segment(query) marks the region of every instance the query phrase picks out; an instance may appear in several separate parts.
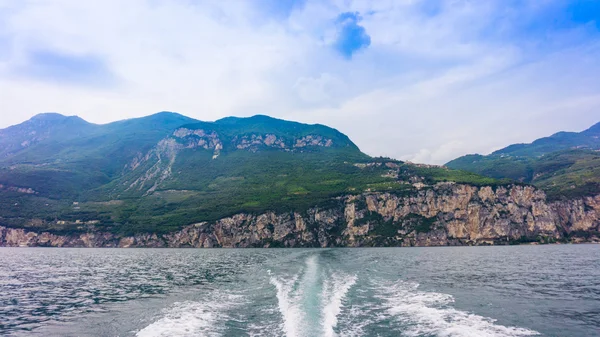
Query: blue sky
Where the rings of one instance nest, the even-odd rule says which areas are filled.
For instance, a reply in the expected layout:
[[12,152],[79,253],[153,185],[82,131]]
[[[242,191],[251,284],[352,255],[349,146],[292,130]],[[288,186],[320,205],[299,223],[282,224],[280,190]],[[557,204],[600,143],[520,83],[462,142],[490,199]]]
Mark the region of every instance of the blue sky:
[[364,27],[360,25],[360,21],[362,21],[362,17],[359,12],[345,12],[338,15],[335,23],[337,32],[334,41],[334,48],[338,53],[347,59],[351,59],[353,55],[363,49],[368,48],[371,43],[371,39]]
[[253,1],[143,0],[90,2],[70,0],[0,0],[0,128],[19,123],[40,112],[54,111],[100,123],[144,115],[163,110],[175,111],[206,121],[232,115],[247,116],[260,113],[304,122],[328,124],[349,135],[364,152],[407,160],[439,164],[467,153],[486,153],[512,143],[527,142],[560,130],[579,131],[600,121],[600,0],[531,0],[395,0],[367,1],[257,0]]

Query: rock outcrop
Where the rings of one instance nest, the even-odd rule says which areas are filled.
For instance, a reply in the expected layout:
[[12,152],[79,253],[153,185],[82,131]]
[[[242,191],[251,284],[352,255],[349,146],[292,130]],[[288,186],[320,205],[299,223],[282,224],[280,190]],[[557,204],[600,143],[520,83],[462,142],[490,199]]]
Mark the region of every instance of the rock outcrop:
[[531,186],[483,187],[446,183],[441,183],[431,187],[405,193],[368,193],[340,197],[332,200],[327,206],[311,208],[304,212],[251,214],[243,213],[211,222],[198,223],[168,234],[140,234],[133,236],[121,236],[110,233],[93,232],[59,235],[46,232],[37,233],[19,229],[0,227],[0,246],[103,247],[355,247],[382,246],[427,246],[503,244],[527,242],[600,242],[600,195],[571,201],[561,201],[548,204],[544,192]]
[[[178,128],[169,136],[161,140],[149,151],[145,155],[140,152],[135,155],[131,161],[124,166],[123,175],[126,179],[122,182],[122,186],[128,186],[125,192],[132,191],[140,191],[147,195],[151,194],[160,187],[162,183],[173,175],[172,169],[179,154],[186,149],[200,149],[212,151],[212,160],[217,159],[226,147],[230,150],[240,150],[255,152],[266,149],[288,152],[302,152],[308,148],[323,147],[329,148],[333,146],[333,140],[317,135],[308,135],[287,140],[270,133],[262,134],[250,134],[234,137],[227,142],[223,141],[217,132],[213,130]],[[136,172],[135,179],[130,180],[127,173]],[[21,190],[36,193],[32,189],[26,190]],[[1,190],[4,185],[0,185]]]

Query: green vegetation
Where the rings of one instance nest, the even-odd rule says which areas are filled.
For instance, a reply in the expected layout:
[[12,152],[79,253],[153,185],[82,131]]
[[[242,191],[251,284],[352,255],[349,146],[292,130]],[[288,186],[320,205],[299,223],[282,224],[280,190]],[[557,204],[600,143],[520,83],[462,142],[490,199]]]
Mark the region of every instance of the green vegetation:
[[511,180],[500,180],[461,170],[449,169],[445,167],[422,167],[411,165],[404,165],[401,169],[402,176],[407,178],[413,176],[422,177],[425,184],[433,184],[439,182],[452,182],[461,183],[479,186],[503,184],[510,184]]
[[373,212],[368,212],[363,218],[358,220],[357,223],[359,225],[367,222],[376,224],[372,232],[375,235],[389,238],[397,236],[399,230],[403,228],[408,231],[413,230],[418,233],[426,233],[431,232],[434,228],[437,217],[428,218],[421,215],[412,213],[402,219],[398,223],[391,220],[385,221],[379,213]]
[[600,149],[600,138],[597,137],[600,135],[600,123],[599,123],[586,130],[579,133],[573,132],[560,132],[548,137],[539,139],[529,144],[515,144],[494,152],[492,156],[530,157],[539,157],[543,155],[555,152],[560,151],[578,148],[579,149]]
[[[192,223],[215,220],[238,213],[287,212],[304,212],[311,207],[335,207],[338,203],[337,196],[362,193],[366,191],[383,191],[402,195],[414,193],[413,178],[428,184],[445,181],[482,185],[503,183],[493,179],[466,172],[437,167],[421,167],[386,158],[372,158],[364,154],[343,133],[322,125],[308,125],[259,116],[248,118],[228,118],[214,122],[200,122],[174,113],[160,113],[152,116],[103,125],[90,124],[78,118],[55,115],[42,115],[20,125],[0,131],[0,147],[7,149],[0,160],[0,219],[0,225],[58,232],[75,232],[96,229],[125,234],[144,232],[170,232]],[[222,147],[215,159],[215,149],[188,145],[199,144],[198,138],[186,139],[173,138],[173,132],[180,127],[217,135]],[[285,148],[258,143],[249,148],[239,148],[240,138],[273,135],[287,144]],[[294,149],[293,144],[305,137],[311,137],[319,142]],[[158,143],[167,138],[175,141],[176,147],[159,150]],[[18,193],[13,188],[32,188],[35,194]],[[427,221],[421,223],[418,231],[429,231]]]
[[411,214],[415,220],[416,224],[415,227],[415,231],[418,233],[427,233],[433,230],[435,223],[437,219],[435,217],[429,218],[415,214]]
[[372,230],[372,234],[383,237],[388,238],[392,238],[397,236],[398,235],[398,231],[400,227],[398,223],[394,223],[392,220],[388,221],[383,221],[383,220],[379,222],[378,222],[373,231]]
[[467,171],[497,179],[509,179],[525,183],[533,184],[545,190],[551,200],[563,198],[571,198],[600,194],[600,138],[600,123],[587,130],[580,133],[561,132],[549,137],[537,140],[530,144],[516,144],[495,152],[488,156],[476,155],[468,155],[454,160],[446,164],[450,168]]
[[581,150],[575,149],[555,152],[547,154],[538,158],[481,156],[477,160],[469,162],[465,157],[447,164],[458,169],[469,170],[475,173],[499,179],[508,178],[527,183],[531,183],[545,190],[550,200],[600,194],[600,152],[591,150]]

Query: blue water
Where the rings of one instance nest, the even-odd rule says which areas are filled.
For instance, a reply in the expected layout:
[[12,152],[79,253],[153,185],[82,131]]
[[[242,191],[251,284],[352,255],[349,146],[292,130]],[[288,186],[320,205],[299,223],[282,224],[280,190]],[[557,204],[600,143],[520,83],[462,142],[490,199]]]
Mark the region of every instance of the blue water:
[[539,246],[349,249],[249,249],[245,250],[149,249],[88,249],[0,248],[0,335],[21,336],[371,336],[600,336],[600,245],[553,245]]

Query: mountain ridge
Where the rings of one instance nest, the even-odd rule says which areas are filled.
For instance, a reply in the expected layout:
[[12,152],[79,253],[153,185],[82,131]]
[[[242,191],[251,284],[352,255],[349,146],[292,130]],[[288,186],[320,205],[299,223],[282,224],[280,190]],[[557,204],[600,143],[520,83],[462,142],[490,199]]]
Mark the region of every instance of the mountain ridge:
[[559,132],[547,137],[538,139],[528,144],[513,144],[485,156],[477,154],[463,156],[449,162],[445,165],[453,169],[465,170],[474,173],[498,179],[509,179],[535,185],[545,190],[552,199],[600,193],[600,148],[600,122],[581,132]]
[[600,122],[581,132],[567,132],[563,131],[555,133],[550,136],[537,139],[530,143],[521,143],[510,145],[502,149],[494,151],[491,155],[533,156],[540,156],[548,153],[575,148],[600,149],[600,139],[596,136],[600,135]]
[[600,135],[600,122],[597,123],[586,130],[582,132],[589,134],[592,134],[596,136]]
[[[410,237],[410,245],[495,244],[533,240],[581,240],[570,227],[583,228],[587,240],[595,240],[598,225],[595,211],[579,212],[578,204],[595,210],[598,202],[575,195],[555,213],[541,190],[507,179],[498,179],[440,166],[411,164],[388,158],[374,158],[365,154],[343,133],[324,125],[293,122],[260,115],[245,118],[230,117],[211,122],[204,122],[175,113],[162,112],[148,116],[99,125],[60,115],[39,116],[36,120],[55,120],[48,125],[43,122],[35,134],[22,125],[39,125],[29,120],[11,129],[0,130],[0,136],[15,131],[22,138],[0,137],[0,146],[12,145],[13,151],[0,159],[0,237],[0,245],[81,245],[119,246],[182,246],[167,239],[181,235],[209,235],[211,244],[194,241],[193,246],[231,246],[222,240],[241,240],[232,246],[281,246],[350,245],[404,245]],[[561,216],[564,212],[588,219],[585,226]],[[153,238],[159,236],[165,239],[145,243],[127,244],[133,238]],[[82,127],[65,127],[64,120],[80,122]],[[39,134],[43,137],[24,145],[22,140]],[[538,223],[539,229],[525,230],[531,221]],[[507,199],[520,204],[516,211]],[[440,205],[451,201],[454,208]],[[109,241],[93,239],[111,236]],[[569,229],[567,234],[560,232],[563,227]],[[468,226],[469,238],[463,235]]]

